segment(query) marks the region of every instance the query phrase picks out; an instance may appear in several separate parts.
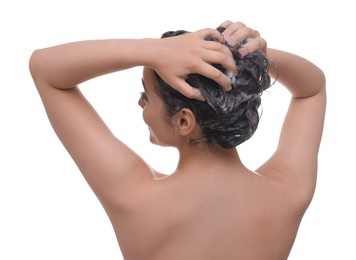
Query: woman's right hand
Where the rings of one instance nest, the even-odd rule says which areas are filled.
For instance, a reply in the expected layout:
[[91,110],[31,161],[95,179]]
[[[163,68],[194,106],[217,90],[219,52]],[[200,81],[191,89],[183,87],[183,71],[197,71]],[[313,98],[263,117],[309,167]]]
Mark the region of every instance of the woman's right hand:
[[261,51],[266,55],[267,44],[266,40],[260,37],[260,35],[258,31],[248,27],[242,22],[236,22],[234,23],[228,20],[224,22],[218,26],[226,29],[222,33],[223,37],[229,45],[234,46],[247,39],[247,43],[242,46],[239,51],[242,56],[245,56],[250,53],[257,51]]

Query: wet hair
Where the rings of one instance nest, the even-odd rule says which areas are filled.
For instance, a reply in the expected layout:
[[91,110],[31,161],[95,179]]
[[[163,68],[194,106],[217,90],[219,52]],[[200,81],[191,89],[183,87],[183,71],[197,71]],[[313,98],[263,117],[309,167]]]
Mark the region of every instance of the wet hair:
[[[229,77],[232,89],[227,92],[214,81],[204,76],[197,74],[192,74],[188,75],[186,82],[195,88],[199,89],[206,101],[200,101],[195,99],[191,99],[183,95],[164,82],[156,72],[155,90],[162,99],[165,107],[167,116],[170,117],[182,109],[187,108],[193,112],[202,130],[202,137],[190,141],[193,143],[202,143],[207,144],[216,143],[227,149],[235,147],[247,140],[255,133],[259,122],[260,114],[258,110],[261,104],[261,95],[270,85],[270,78],[268,74],[268,60],[262,52],[257,51],[242,57],[239,50],[246,42],[246,40],[235,46],[231,46],[227,43],[223,43],[230,49],[236,62],[238,74],[235,76],[225,68],[218,64],[211,64]],[[178,31],[169,31],[163,34],[162,38],[170,37],[188,33],[188,31],[180,30]],[[221,33],[225,28],[219,27],[218,29]],[[208,37],[206,40],[216,40]]]

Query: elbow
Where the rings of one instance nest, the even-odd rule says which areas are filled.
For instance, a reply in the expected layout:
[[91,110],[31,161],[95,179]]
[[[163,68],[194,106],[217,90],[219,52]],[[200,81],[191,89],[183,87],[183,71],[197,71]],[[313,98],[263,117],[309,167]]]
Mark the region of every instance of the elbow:
[[39,62],[39,57],[38,59],[39,53],[38,55],[39,51],[40,50],[35,50],[31,55],[29,61],[29,70],[32,77],[35,78],[35,76],[37,73],[39,65],[38,66]]
[[320,68],[316,67],[311,75],[312,75],[309,81],[311,83],[307,84],[306,85],[306,91],[305,95],[300,96],[300,98],[308,98],[316,96],[326,95],[326,78],[325,74]]
[[41,77],[41,76],[43,69],[42,70],[43,65],[43,61],[41,57],[44,55],[40,54],[43,52],[39,49],[36,49],[31,55],[29,61],[29,70],[33,80],[37,86],[36,82],[37,83]]
[[321,102],[324,103],[324,109],[326,106],[327,100],[326,83],[326,77],[324,72],[320,69],[319,68],[320,73],[319,71],[319,91],[317,93],[320,97],[321,95]]
[[319,68],[319,81],[320,91],[325,91],[326,87],[326,77],[324,72]]

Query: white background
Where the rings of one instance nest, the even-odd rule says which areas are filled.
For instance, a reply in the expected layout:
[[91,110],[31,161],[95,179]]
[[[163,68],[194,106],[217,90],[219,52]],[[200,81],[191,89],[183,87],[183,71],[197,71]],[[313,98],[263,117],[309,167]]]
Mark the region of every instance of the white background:
[[[329,259],[356,260],[355,166],[355,74],[355,13],[350,1],[313,1],[309,0],[291,1],[276,0],[246,1],[153,1],[75,0],[47,1],[36,0],[28,1],[1,1],[0,8],[0,208],[0,259],[7,260],[37,259],[122,259],[111,225],[104,211],[50,127],[41,103],[28,71],[28,59],[34,49],[71,41],[104,38],[125,38],[158,37],[167,30],[185,29],[191,31],[207,27],[215,27],[225,20],[241,21],[260,32],[270,46],[299,54],[309,59],[323,69],[327,77],[328,103],[324,134],[320,152],[318,183],[314,198],[304,217],[289,260]],[[174,169],[177,155],[173,149],[152,146],[148,140],[148,131],[142,120],[137,101],[141,87],[141,68],[94,79],[83,86],[84,92],[116,134],[157,169],[169,173]],[[288,100],[288,95],[278,84],[263,95],[263,113],[260,125],[254,137],[238,149],[247,166],[253,169],[263,162],[274,149],[278,137],[278,133]]]

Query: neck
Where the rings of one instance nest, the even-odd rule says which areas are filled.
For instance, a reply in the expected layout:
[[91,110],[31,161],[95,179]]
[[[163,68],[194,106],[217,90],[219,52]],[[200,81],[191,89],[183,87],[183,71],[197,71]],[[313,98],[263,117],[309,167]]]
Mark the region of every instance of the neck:
[[187,147],[179,148],[179,160],[176,172],[180,171],[199,172],[203,169],[210,169],[220,167],[244,167],[239,157],[238,153],[236,149],[225,149],[217,145],[213,145],[208,147],[191,146]]

